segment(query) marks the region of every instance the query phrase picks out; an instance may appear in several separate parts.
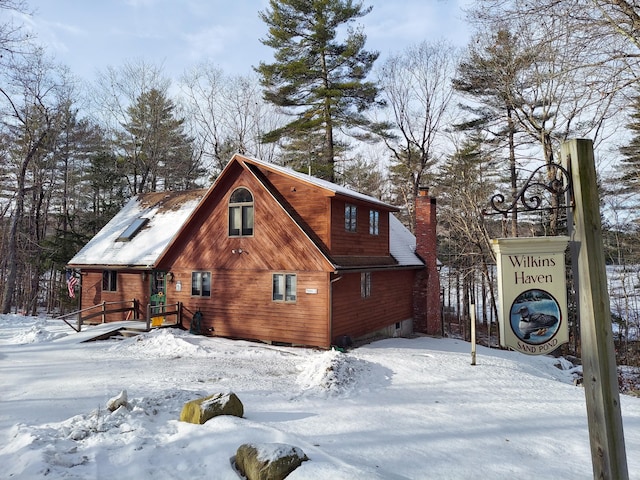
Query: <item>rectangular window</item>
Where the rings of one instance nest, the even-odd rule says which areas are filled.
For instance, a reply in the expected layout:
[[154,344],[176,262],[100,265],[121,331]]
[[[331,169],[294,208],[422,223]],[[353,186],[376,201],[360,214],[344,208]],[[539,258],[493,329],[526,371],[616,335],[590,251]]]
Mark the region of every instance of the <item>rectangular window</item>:
[[249,236],[253,235],[254,213],[253,205],[249,206],[229,206],[229,236]]
[[104,270],[103,272],[102,291],[109,291],[113,292],[117,291],[117,271],[111,270]]
[[375,210],[370,210],[369,221],[369,234],[374,235],[379,235],[379,212]]
[[242,207],[238,206],[229,207],[229,236],[241,236],[242,214]]
[[361,294],[362,298],[367,298],[371,296],[371,273],[369,272],[365,272],[361,273]]
[[254,209],[252,205],[250,206],[242,206],[242,236],[248,236],[253,235],[254,215]]
[[357,209],[355,205],[345,204],[345,230],[351,232],[356,232],[357,225],[356,223],[357,213]]
[[296,274],[273,274],[272,287],[273,285],[272,294],[272,301],[296,302],[297,277]]
[[211,297],[211,272],[192,272],[192,296]]

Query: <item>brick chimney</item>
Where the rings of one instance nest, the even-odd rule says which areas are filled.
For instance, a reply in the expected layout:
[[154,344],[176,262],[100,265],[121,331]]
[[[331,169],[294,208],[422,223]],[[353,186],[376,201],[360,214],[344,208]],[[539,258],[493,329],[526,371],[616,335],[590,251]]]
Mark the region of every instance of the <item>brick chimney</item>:
[[436,336],[442,336],[442,327],[440,289],[439,273],[437,267],[437,254],[436,248],[437,244],[436,227],[436,199],[429,196],[428,187],[420,187],[415,202],[416,224],[415,223],[416,253],[425,263],[425,268],[417,274],[414,286],[414,331]]

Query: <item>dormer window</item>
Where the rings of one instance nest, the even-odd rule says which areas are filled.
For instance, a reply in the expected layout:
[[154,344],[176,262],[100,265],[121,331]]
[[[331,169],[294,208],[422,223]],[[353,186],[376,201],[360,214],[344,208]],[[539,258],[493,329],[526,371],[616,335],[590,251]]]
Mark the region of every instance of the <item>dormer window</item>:
[[229,237],[249,236],[253,235],[254,217],[254,206],[253,197],[250,191],[246,188],[240,187],[233,191],[230,197],[229,204]]
[[116,240],[116,242],[127,242],[131,240],[142,228],[149,220],[148,218],[140,217],[134,220],[120,235]]

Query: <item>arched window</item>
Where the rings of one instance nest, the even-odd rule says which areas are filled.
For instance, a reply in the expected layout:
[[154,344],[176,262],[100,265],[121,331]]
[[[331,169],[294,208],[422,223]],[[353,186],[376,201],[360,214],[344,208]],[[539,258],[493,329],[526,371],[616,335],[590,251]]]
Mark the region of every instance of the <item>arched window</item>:
[[229,204],[229,236],[249,236],[253,235],[254,216],[254,210],[253,197],[250,191],[246,188],[240,187],[233,191],[230,197]]

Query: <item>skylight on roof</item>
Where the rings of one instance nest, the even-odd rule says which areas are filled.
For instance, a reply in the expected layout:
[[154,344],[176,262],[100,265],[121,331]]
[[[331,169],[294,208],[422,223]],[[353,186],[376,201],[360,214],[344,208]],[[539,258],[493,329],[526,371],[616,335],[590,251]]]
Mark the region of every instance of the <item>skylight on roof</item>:
[[149,220],[148,218],[140,217],[134,220],[123,232],[117,239],[116,237],[116,242],[126,242],[131,240],[142,228]]

